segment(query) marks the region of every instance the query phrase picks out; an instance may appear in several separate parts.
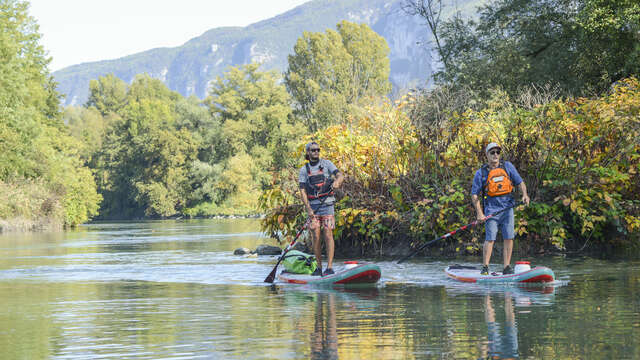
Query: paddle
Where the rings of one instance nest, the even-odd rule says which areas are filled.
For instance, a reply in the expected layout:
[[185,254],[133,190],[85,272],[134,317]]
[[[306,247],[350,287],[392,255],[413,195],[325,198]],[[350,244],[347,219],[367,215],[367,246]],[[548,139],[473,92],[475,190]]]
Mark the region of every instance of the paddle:
[[291,248],[295,243],[306,227],[309,222],[310,221],[305,221],[305,222],[301,229],[300,229],[295,237],[292,242],[288,245],[283,253],[268,276],[265,278],[264,282],[269,283],[273,283],[276,275],[277,268],[280,263],[284,258],[286,254]]
[[479,223],[484,222],[489,219],[509,209],[519,206],[523,202],[519,202],[514,205],[503,209],[499,211],[489,215],[485,217],[484,221],[476,220],[446,234],[426,243],[420,246],[417,250],[401,259],[397,263],[399,264],[409,259],[414,256],[428,246],[436,242],[451,236],[455,234],[460,231],[466,230],[466,229],[476,225]]
[[[287,246],[269,275],[265,278],[264,282],[269,283],[273,283],[276,275],[277,268],[280,263],[284,258],[287,252],[291,249],[310,221],[309,218],[304,224],[295,237],[291,243]],[[324,204],[324,201],[330,196],[323,196],[320,205]],[[328,192],[322,194],[329,194],[332,190],[332,186]]]

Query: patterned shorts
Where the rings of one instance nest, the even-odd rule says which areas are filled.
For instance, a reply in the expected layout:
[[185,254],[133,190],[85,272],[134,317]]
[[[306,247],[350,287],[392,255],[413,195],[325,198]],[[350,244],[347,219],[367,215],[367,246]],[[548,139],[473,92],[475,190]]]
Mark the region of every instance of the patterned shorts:
[[310,225],[310,229],[317,229],[321,227],[326,229],[333,230],[335,227],[335,220],[334,215],[315,215],[312,219]]

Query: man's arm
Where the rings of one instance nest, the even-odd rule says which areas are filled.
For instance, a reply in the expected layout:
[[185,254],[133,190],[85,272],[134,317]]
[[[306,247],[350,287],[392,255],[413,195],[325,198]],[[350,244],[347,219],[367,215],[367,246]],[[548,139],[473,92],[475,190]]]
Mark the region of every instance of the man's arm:
[[470,197],[472,197],[472,203],[476,211],[477,219],[477,220],[481,221],[485,221],[485,216],[482,209],[479,198],[476,194],[474,194]]
[[505,167],[508,168],[508,174],[513,182],[519,188],[522,193],[522,202],[528,206],[530,201],[527,191],[526,185],[524,181],[513,164],[509,162],[505,162]]
[[303,203],[304,207],[307,212],[309,217],[313,217],[314,215],[314,213],[310,205],[305,188],[300,188],[300,191],[301,199]]
[[472,204],[476,210],[476,214],[477,220],[481,221],[485,221],[485,216],[481,204],[480,199],[478,196],[479,193],[483,193],[482,188],[482,177],[481,170],[478,170],[474,176],[472,184],[471,194]]
[[527,192],[527,188],[525,182],[523,181],[519,184],[519,188],[522,193],[522,202],[527,206],[529,205],[530,199]]

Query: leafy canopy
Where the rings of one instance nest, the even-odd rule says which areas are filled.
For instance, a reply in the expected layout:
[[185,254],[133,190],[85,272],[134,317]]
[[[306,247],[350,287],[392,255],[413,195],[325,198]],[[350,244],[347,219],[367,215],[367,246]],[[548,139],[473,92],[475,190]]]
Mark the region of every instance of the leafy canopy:
[[305,32],[294,47],[294,54],[288,57],[289,66],[285,73],[285,85],[295,101],[296,112],[305,122],[310,131],[314,131],[332,124],[342,123],[346,118],[349,106],[358,103],[363,97],[385,95],[392,89],[389,80],[390,66],[388,56],[390,51],[385,39],[378,35],[365,24],[358,24],[342,21],[337,26],[337,31],[329,30],[324,33],[315,33]]
[[35,21],[28,13],[28,3],[14,0],[0,0],[0,184],[3,188],[0,200],[3,204],[0,210],[0,219],[19,217],[42,222],[50,222],[73,226],[86,221],[96,214],[100,200],[91,171],[84,166],[78,155],[81,145],[69,135],[61,119],[59,107],[59,95],[55,90],[55,84],[47,69],[49,61],[39,41],[38,27]]
[[447,55],[446,68],[436,76],[442,82],[468,86],[475,90],[484,91],[500,86],[513,96],[517,94],[519,88],[531,85],[558,84],[565,94],[577,95],[599,93],[609,87],[611,83],[640,72],[640,3],[632,0],[499,0],[480,8],[480,19],[465,21],[458,16],[444,23],[440,34],[444,43],[441,53]]

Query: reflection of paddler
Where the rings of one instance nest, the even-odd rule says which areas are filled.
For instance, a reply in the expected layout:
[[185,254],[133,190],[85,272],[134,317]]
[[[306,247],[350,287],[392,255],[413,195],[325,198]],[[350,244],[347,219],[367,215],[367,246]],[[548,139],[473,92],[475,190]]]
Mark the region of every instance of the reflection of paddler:
[[320,293],[317,300],[315,317],[314,330],[310,335],[311,355],[311,359],[338,359],[338,342],[336,322],[335,294],[331,293]]
[[517,325],[516,327],[514,308],[511,294],[506,291],[504,295],[505,301],[504,310],[505,314],[504,331],[502,335],[500,323],[496,322],[494,307],[492,305],[490,294],[485,295],[485,320],[487,324],[488,332],[488,354],[487,359],[514,359],[519,358],[518,348]]

